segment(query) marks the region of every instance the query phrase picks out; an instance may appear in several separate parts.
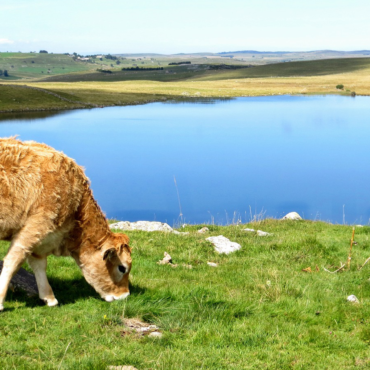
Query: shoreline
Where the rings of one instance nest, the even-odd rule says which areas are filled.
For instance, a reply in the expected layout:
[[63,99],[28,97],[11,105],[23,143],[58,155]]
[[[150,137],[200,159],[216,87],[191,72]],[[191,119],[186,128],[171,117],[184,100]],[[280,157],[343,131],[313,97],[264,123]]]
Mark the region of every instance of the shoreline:
[[[167,94],[169,95],[162,94],[157,97],[148,99],[144,99],[141,101],[135,100],[134,97],[126,102],[119,104],[115,103],[109,104],[98,104],[94,103],[70,100],[56,93],[56,92],[45,89],[27,85],[11,84],[0,84],[0,88],[3,86],[24,88],[33,90],[50,95],[56,98],[71,104],[75,106],[65,106],[60,107],[56,106],[46,107],[29,107],[29,106],[21,108],[0,110],[0,114],[23,113],[46,112],[56,112],[83,109],[88,109],[114,107],[120,107],[141,105],[160,102],[192,102],[196,103],[204,101],[230,100],[238,98],[258,97],[279,96],[313,96],[336,95],[351,97],[362,96],[370,96],[370,94],[355,94],[355,96],[351,96],[351,92],[312,92],[308,93],[304,92],[288,93],[281,92],[275,93],[256,94],[228,96],[223,95],[201,96],[183,96]],[[105,95],[102,92],[102,97]]]

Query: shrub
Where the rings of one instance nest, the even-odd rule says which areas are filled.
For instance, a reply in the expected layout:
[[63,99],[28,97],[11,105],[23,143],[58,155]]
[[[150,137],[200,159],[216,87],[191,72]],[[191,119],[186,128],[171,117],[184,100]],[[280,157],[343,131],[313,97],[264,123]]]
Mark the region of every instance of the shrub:
[[98,72],[111,74],[113,72],[111,70],[99,69],[97,69]]
[[48,51],[44,50],[40,50],[39,53],[48,53]]
[[339,84],[336,86],[336,90],[337,89],[343,90],[344,89],[344,85],[343,84]]
[[4,73],[4,77],[9,77],[8,71],[6,70],[4,70],[3,75]]

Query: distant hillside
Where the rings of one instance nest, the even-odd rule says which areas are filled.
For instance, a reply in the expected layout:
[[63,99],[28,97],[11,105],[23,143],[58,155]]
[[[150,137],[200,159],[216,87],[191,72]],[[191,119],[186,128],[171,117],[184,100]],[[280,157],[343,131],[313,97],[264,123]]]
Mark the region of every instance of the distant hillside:
[[263,51],[249,50],[246,50],[242,51],[233,51],[216,53],[219,55],[230,54],[270,54],[268,55],[277,54],[275,55],[288,54],[294,55],[298,54],[302,55],[307,54],[325,54],[346,55],[344,56],[353,55],[370,55],[370,50],[348,51],[325,50],[320,50],[301,52],[279,51]]

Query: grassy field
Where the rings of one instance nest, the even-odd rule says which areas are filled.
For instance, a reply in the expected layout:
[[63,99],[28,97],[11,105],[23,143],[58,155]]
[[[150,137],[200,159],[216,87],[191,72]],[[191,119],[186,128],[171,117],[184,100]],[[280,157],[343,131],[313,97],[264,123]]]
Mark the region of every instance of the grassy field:
[[29,53],[0,53],[0,69],[7,70],[10,76],[9,78],[5,78],[4,76],[0,77],[0,81],[4,81],[34,78],[41,78],[48,75],[73,73],[71,72],[87,71],[92,68],[86,63],[74,61],[72,58],[66,55],[59,54]]
[[[97,105],[102,106],[138,104],[166,99],[211,98],[227,98],[243,96],[257,96],[291,94],[349,94],[353,92],[362,95],[370,95],[370,58],[360,58],[348,59],[337,59],[284,63],[231,70],[222,69],[216,70],[210,69],[209,65],[168,66],[162,71],[116,71],[110,74],[89,71],[82,73],[74,73],[50,77],[42,80],[28,80],[27,85],[51,91],[61,96],[65,94],[83,106]],[[33,101],[28,101],[28,95],[19,104],[4,97],[8,94],[0,84],[0,111],[32,109]],[[340,84],[344,85],[344,89],[339,90],[335,87]],[[51,109],[51,104],[45,102],[45,109]],[[17,86],[24,85],[24,82],[12,82]]]
[[[69,258],[49,258],[48,275],[61,306],[52,309],[41,305],[36,298],[28,298],[20,292],[9,292],[5,311],[0,314],[0,366],[5,369],[105,369],[110,365],[130,365],[142,369],[369,369],[370,321],[370,263],[360,270],[361,266],[370,255],[370,227],[357,228],[351,268],[341,273],[329,274],[323,267],[333,270],[347,259],[352,228],[348,226],[333,225],[320,222],[265,220],[259,223],[235,226],[208,226],[211,232],[204,236],[195,232],[202,226],[188,226],[180,231],[189,231],[190,235],[176,235],[157,232],[151,233],[136,231],[128,232],[133,250],[133,267],[131,279],[131,296],[125,301],[103,302],[82,277],[77,265]],[[161,339],[128,334],[123,322],[125,318],[136,318],[157,325],[163,334]],[[212,245],[204,240],[207,236],[221,234],[241,244],[242,250],[229,255],[219,255],[214,252]],[[170,253],[178,268],[156,265],[166,251]],[[268,237],[260,237],[242,230],[246,226],[274,233]],[[353,304],[345,301],[350,294],[356,295],[361,303]],[[3,241],[0,245],[0,259],[6,254],[7,244]],[[207,261],[218,262],[218,267],[208,267]],[[311,267],[312,273],[302,272],[306,267]],[[193,265],[191,270],[182,265]]]

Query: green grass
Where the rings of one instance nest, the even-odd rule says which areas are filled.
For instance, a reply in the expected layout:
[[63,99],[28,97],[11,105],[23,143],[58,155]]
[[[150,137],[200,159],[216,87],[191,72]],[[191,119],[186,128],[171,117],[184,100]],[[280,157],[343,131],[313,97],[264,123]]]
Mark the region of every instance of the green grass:
[[93,67],[88,63],[74,61],[71,57],[62,54],[26,53],[0,53],[0,69],[7,70],[10,76],[9,78],[3,77],[5,76],[0,77],[0,81],[9,81],[10,79],[31,78],[40,78],[48,75],[72,73],[72,72],[87,71]]
[[[131,295],[128,300],[109,303],[103,302],[82,277],[76,265],[71,259],[49,257],[48,275],[61,307],[50,308],[39,305],[37,298],[28,298],[20,292],[9,293],[5,311],[0,314],[0,363],[3,368],[32,369],[105,369],[110,365],[131,365],[141,369],[334,369],[368,368],[370,361],[369,349],[370,339],[369,321],[370,317],[370,264],[358,270],[370,253],[370,227],[357,228],[351,270],[338,274],[328,274],[321,266],[333,269],[347,258],[352,227],[305,221],[298,222],[266,220],[258,224],[225,227],[209,226],[211,235],[223,235],[241,244],[243,249],[230,255],[217,255],[203,235],[195,233],[202,226],[190,226],[180,231],[191,231],[189,236],[160,233],[128,232],[133,250],[133,267],[131,279]],[[164,335],[162,339],[124,335],[123,317],[137,317],[159,326]],[[160,266],[155,263],[163,257],[164,250],[170,253],[178,267]],[[258,237],[241,230],[248,226],[274,233],[272,237]],[[356,305],[346,302],[346,297],[354,293],[362,304]],[[309,266],[315,271],[316,264],[321,271],[310,274],[300,271]],[[3,242],[0,247],[1,257],[6,253],[7,243]],[[208,267],[207,261],[218,262],[218,268]],[[194,269],[188,270],[181,264],[191,264]]]
[[331,59],[311,61],[304,61],[263,65],[250,68],[246,68],[228,71],[212,71],[209,75],[202,77],[201,75],[200,79],[206,81],[229,79],[258,78],[281,77],[294,77],[317,76],[325,76],[335,74],[354,72],[364,70],[370,68],[370,58],[347,58],[345,59]]
[[[0,85],[0,111],[17,111],[40,110],[51,110],[70,109],[80,107],[84,107],[84,105],[69,102],[55,96],[48,94],[49,90],[44,90],[42,91],[16,85],[11,86],[7,85]],[[59,96],[72,101],[76,101],[79,99],[72,95],[62,92],[58,92]]]
[[51,76],[44,79],[43,82],[70,82],[99,81],[104,82],[127,81],[136,81],[145,80],[166,82],[186,80],[198,77],[204,75],[207,71],[207,66],[201,66],[197,67],[191,66],[171,66],[167,67],[164,67],[164,70],[145,71],[123,71],[119,69],[114,70],[111,74],[97,72],[83,73],[76,73],[57,76]]

